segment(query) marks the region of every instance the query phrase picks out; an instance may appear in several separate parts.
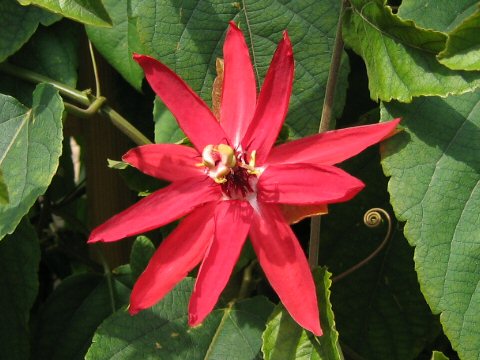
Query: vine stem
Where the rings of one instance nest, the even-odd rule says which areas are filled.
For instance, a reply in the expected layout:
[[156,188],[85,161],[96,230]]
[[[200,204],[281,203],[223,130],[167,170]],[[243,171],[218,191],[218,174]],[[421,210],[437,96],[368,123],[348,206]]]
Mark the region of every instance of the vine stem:
[[116,310],[116,306],[115,295],[113,287],[113,280],[111,271],[102,250],[100,246],[99,245],[101,244],[95,244],[95,248],[102,265],[106,279],[109,295],[110,304],[112,312],[112,315]]
[[[341,0],[341,6],[337,25],[332,57],[327,81],[325,94],[319,129],[319,133],[327,131],[331,128],[330,127],[336,87],[344,44],[342,36],[342,23],[346,0]],[[321,216],[315,216],[311,218],[308,259],[310,267],[312,268],[318,265],[318,257],[320,241],[320,234]]]
[[[102,97],[98,97],[91,95],[89,90],[81,91],[32,71],[3,62],[0,66],[0,71],[32,83],[48,83],[58,90],[61,95],[89,108],[85,110],[80,109],[73,105],[66,103],[65,109],[70,112],[76,115],[90,115],[97,112],[106,117],[123,133],[138,145],[152,144],[150,140],[122,116],[102,101]],[[99,102],[101,106],[100,105],[97,110],[96,106]],[[89,110],[93,104],[93,111]]]

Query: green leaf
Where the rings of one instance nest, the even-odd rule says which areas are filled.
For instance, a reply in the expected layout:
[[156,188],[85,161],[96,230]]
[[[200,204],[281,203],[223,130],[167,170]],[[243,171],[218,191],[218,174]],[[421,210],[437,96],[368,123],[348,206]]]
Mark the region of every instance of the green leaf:
[[421,289],[433,312],[439,315],[444,331],[461,358],[472,359],[480,357],[478,325],[480,321],[480,273],[477,268],[480,263],[480,219],[478,215],[480,207],[480,129],[480,92],[445,98],[434,97],[418,99],[409,105],[395,103],[383,104],[382,119],[403,116],[402,125],[407,129],[384,144],[383,167],[386,174],[390,176],[389,189],[392,204],[398,219],[406,222],[404,233],[411,245],[415,247],[414,261]]
[[0,144],[0,168],[3,172],[5,182],[9,191],[9,204],[0,206],[0,239],[7,234],[12,232],[39,196],[43,194],[50,183],[58,165],[62,144],[62,117],[64,106],[61,98],[56,90],[50,85],[39,84],[33,95],[33,105],[31,109],[25,107],[12,97],[0,94],[0,130],[2,137]]
[[[28,69],[75,88],[77,81],[78,55],[77,45],[79,33],[77,28],[71,26],[66,22],[61,22],[47,28],[41,27],[37,31],[23,48],[13,56],[9,58],[9,62],[19,67]],[[0,91],[14,97],[25,105],[30,106],[32,100],[31,96],[35,86],[32,84],[14,77],[2,74],[0,81]]]
[[20,49],[28,40],[36,30],[40,21],[46,21],[51,19],[45,18],[45,12],[40,9],[32,7],[22,7],[14,0],[2,0],[0,3],[0,23],[3,29],[0,39],[0,62],[2,62],[8,57]]
[[467,18],[475,12],[478,4],[478,0],[457,0],[453,1],[449,0],[403,0],[398,10],[398,16],[407,20],[413,20],[419,26],[426,29],[430,29],[446,33],[451,31]]
[[317,337],[300,327],[291,317],[281,303],[276,307],[267,325],[267,327],[263,335],[263,343],[262,350],[266,360],[313,359],[324,360],[337,359],[335,360],[344,359],[338,341],[338,333],[335,328],[334,316],[330,302],[330,285],[331,287],[330,273],[324,268],[317,268],[313,273],[316,285],[322,328],[324,333],[321,337]]
[[385,0],[351,0],[351,5],[345,14],[343,32],[345,42],[364,59],[369,79],[370,97],[375,100],[380,99],[386,101],[394,99],[404,102],[410,102],[414,96],[431,95],[445,96],[449,94],[461,94],[472,90],[480,86],[480,72],[454,71],[437,62],[436,55],[444,49],[447,38],[445,34],[419,28],[411,21],[405,21],[393,14],[391,8],[385,5]]
[[112,28],[107,29],[90,26],[86,27],[88,37],[99,51],[120,74],[137,90],[141,89],[143,77],[143,72],[139,65],[133,60],[132,55],[134,52],[139,53],[143,52],[141,44],[139,40],[136,28],[136,19],[131,17],[131,3],[138,0],[121,1],[115,0],[104,0],[103,3],[111,17],[113,24]]
[[445,48],[437,57],[442,64],[454,70],[480,70],[480,44],[477,36],[480,30],[480,12],[477,0],[459,0],[455,1],[445,0],[405,0],[399,8],[398,14],[401,18],[412,20],[419,26],[447,33],[448,37]]
[[[252,49],[251,54],[258,76],[257,80],[261,83],[283,31],[287,28],[293,44],[296,65],[294,87],[287,121],[295,137],[317,132],[331,57],[335,31],[339,10],[339,2],[335,0],[309,2],[269,0],[234,2],[227,0],[190,0],[179,3],[163,0],[144,0],[139,2],[133,14],[137,19],[137,27],[140,39],[147,53],[155,57],[173,69],[207,102],[211,100],[212,83],[216,75],[215,66],[216,58],[221,57],[224,37],[230,20],[236,21],[248,38],[247,42]],[[337,91],[337,100],[335,113],[339,114],[343,106],[345,96],[348,67],[346,59],[342,66]]]
[[99,26],[108,27],[112,25],[112,22],[101,1],[95,0],[18,0],[19,3],[23,5],[30,5],[30,4],[42,7],[52,12],[85,24]]
[[431,360],[448,360],[450,359],[441,352],[437,351],[433,351],[432,355]]
[[[91,342],[92,337],[99,324],[113,312],[107,279],[103,276],[94,274],[81,274],[71,276],[63,281],[41,308],[37,318],[33,336],[32,351],[32,359],[44,360],[83,359],[86,352]],[[112,286],[115,304],[118,308],[125,305],[128,301],[130,290],[118,281],[112,279]]]
[[132,248],[130,258],[130,265],[132,273],[135,279],[143,272],[147,265],[150,259],[153,255],[155,251],[155,246],[148,237],[142,236],[138,236],[134,242]]
[[160,303],[131,317],[125,310],[120,310],[109,318],[98,328],[85,359],[98,360],[120,358],[125,360],[132,359],[187,359],[191,360],[202,359],[226,359],[251,360],[256,358],[260,350],[261,342],[260,338],[265,322],[273,307],[271,303],[264,297],[258,297],[230,304],[227,308],[214,310],[201,325],[190,329],[187,324],[187,310],[189,298],[193,287],[194,279],[187,278],[176,286]]
[[477,10],[477,12],[463,22],[448,35],[448,39],[446,45],[446,49],[440,53],[438,57],[440,62],[450,68],[456,70],[467,70],[471,71],[480,70],[480,44],[478,36],[480,29],[480,10]]
[[0,205],[3,204],[8,204],[9,201],[8,190],[3,178],[3,174],[1,170],[0,171]]
[[341,165],[346,171],[359,178],[367,185],[355,198],[347,203],[330,206],[328,215],[322,217],[322,245],[320,251],[321,263],[326,264],[334,275],[333,280],[331,301],[335,314],[336,327],[340,334],[341,342],[346,356],[356,354],[362,358],[372,360],[401,360],[416,359],[423,349],[431,343],[441,330],[437,317],[433,316],[420,290],[413,262],[413,250],[403,236],[401,230],[395,230],[392,237],[380,253],[365,265],[347,276],[338,277],[369,256],[380,246],[387,232],[386,219],[378,228],[372,229],[364,225],[362,221],[365,211],[376,206],[385,209],[392,217],[394,229],[398,228],[388,203],[387,181],[381,169],[378,148],[372,147]]
[[27,220],[23,220],[14,233],[6,237],[0,244],[0,286],[2,290],[0,297],[0,339],[0,352],[7,355],[8,359],[17,360],[24,360],[29,359],[29,325],[30,310],[34,303],[38,289],[38,268],[40,260],[40,252],[38,240],[34,230]]

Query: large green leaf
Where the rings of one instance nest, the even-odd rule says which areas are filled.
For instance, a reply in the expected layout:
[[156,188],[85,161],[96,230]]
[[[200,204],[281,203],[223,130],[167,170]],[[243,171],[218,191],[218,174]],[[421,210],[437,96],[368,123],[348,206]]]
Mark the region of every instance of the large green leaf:
[[214,310],[207,318],[202,325],[194,328],[189,328],[187,324],[187,313],[188,301],[193,287],[194,279],[187,278],[174,288],[159,304],[132,317],[124,309],[119,311],[106,320],[97,330],[90,348],[85,359],[95,360],[120,358],[124,360],[132,359],[187,359],[191,360],[202,359],[227,359],[250,360],[255,359],[260,350],[261,344],[261,335],[265,322],[273,307],[271,303],[264,297],[258,297],[230,304],[225,308]]
[[38,268],[40,260],[40,252],[38,240],[34,230],[27,220],[24,220],[13,234],[6,237],[0,244],[0,285],[2,289],[0,297],[0,354],[9,354],[5,357],[12,360],[29,360],[29,324],[30,310],[37,296],[38,286]]
[[[295,137],[317,132],[331,57],[335,30],[339,9],[339,2],[335,0],[328,0],[309,2],[269,0],[234,2],[226,0],[190,0],[179,3],[166,0],[140,0],[133,14],[138,17],[137,22],[138,33],[147,53],[157,58],[169,66],[187,81],[192,88],[206,101],[210,101],[213,81],[216,75],[215,67],[216,57],[222,57],[223,40],[230,20],[237,21],[247,38],[260,84],[267,69],[277,44],[281,40],[283,30],[288,29],[293,45],[296,64],[294,88],[287,120],[293,131]],[[336,113],[340,112],[345,98],[347,67],[346,60],[343,64],[337,90],[337,102]]]
[[463,21],[474,13],[478,4],[478,0],[403,0],[398,10],[398,16],[407,20],[412,20],[418,25],[423,28],[430,29],[447,33],[451,31]]
[[23,5],[36,5],[46,9],[52,12],[83,23],[91,25],[108,27],[112,25],[112,22],[101,1],[95,0],[18,0],[19,3]]
[[449,34],[445,50],[440,53],[438,58],[441,63],[452,69],[458,69],[474,71],[480,70],[480,41],[478,35],[480,32],[480,10],[479,10],[456,28]]
[[36,320],[36,325],[34,329],[32,348],[32,358],[40,360],[83,359],[96,329],[104,319],[113,313],[112,300],[118,308],[125,305],[128,301],[130,290],[118,281],[112,279],[112,295],[110,294],[107,280],[104,276],[93,274],[81,274],[72,276],[64,280],[41,308]]
[[137,0],[120,1],[114,0],[105,0],[103,3],[112,18],[113,24],[112,28],[107,29],[91,26],[86,27],[87,33],[89,38],[100,52],[125,79],[136,89],[140,90],[143,78],[143,71],[133,59],[132,56],[133,52],[142,53],[142,48],[136,29],[136,19],[131,18],[131,3]]
[[402,2],[398,14],[401,18],[413,20],[418,25],[427,28],[448,33],[448,38],[446,44],[446,48],[439,54],[438,58],[441,63],[450,68],[456,70],[480,70],[480,44],[478,34],[480,31],[480,12],[478,0],[459,0],[455,1],[445,0],[407,0]]
[[[345,354],[371,360],[401,360],[416,359],[421,352],[438,334],[440,330],[438,319],[433,316],[420,291],[413,261],[413,251],[399,230],[395,230],[385,248],[373,259],[364,266],[343,278],[337,277],[366,258],[379,247],[387,232],[386,219],[377,229],[370,229],[361,222],[365,212],[372,207],[383,208],[390,213],[393,221],[393,214],[388,205],[387,180],[382,172],[378,150],[375,146],[343,164],[343,168],[366,183],[366,188],[350,202],[331,206],[328,215],[322,217],[322,245],[320,253],[321,263],[326,264],[334,275],[333,280],[331,300],[335,315],[336,327],[340,334],[340,341]],[[393,223],[393,228],[398,227]]]
[[267,327],[263,335],[263,343],[262,350],[266,360],[298,360],[303,359],[334,360],[339,360],[343,358],[338,341],[338,333],[335,328],[334,316],[330,301],[330,285],[331,287],[330,273],[324,268],[317,268],[313,273],[316,285],[320,312],[321,325],[324,333],[321,337],[317,337],[303,329],[295,322],[281,304],[278,304],[267,325]]
[[348,9],[345,14],[344,29],[344,38],[347,44],[364,59],[368,72],[370,94],[372,98],[387,101],[394,99],[404,102],[410,102],[414,96],[431,95],[445,96],[449,94],[461,94],[472,90],[480,86],[480,72],[454,71],[439,63],[435,55],[444,49],[447,38],[445,34],[431,30],[426,30],[419,28],[411,21],[405,21],[393,14],[391,8],[385,5],[385,0],[352,0]]
[[2,135],[0,142],[0,168],[3,172],[5,182],[9,191],[9,203],[5,205],[0,205],[0,239],[7,234],[12,232],[39,196],[45,192],[57,168],[61,152],[62,140],[62,117],[64,106],[61,98],[56,90],[50,85],[39,84],[33,94],[33,105],[31,109],[27,108],[12,97],[0,94],[0,131]]
[[0,25],[3,30],[0,39],[0,63],[20,49],[22,45],[26,43],[30,37],[37,29],[39,22],[41,22],[45,24],[50,23],[50,19],[46,19],[44,10],[32,7],[22,7],[14,0],[2,0],[0,3]]
[[383,165],[385,173],[390,176],[389,189],[392,204],[399,220],[406,221],[404,233],[411,245],[415,246],[414,260],[421,289],[433,312],[439,315],[445,333],[462,359],[479,359],[480,354],[478,325],[480,321],[480,234],[479,230],[480,188],[480,92],[455,97],[441,98],[434,97],[418,99],[409,105],[394,103],[383,105],[382,119],[403,116],[402,124],[407,130],[387,142],[383,154]]

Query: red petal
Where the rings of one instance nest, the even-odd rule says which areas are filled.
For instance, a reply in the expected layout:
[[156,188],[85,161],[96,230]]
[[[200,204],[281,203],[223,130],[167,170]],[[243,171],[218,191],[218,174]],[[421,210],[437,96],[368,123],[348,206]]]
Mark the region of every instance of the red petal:
[[114,216],[104,223],[93,230],[88,241],[90,243],[101,241],[110,242],[141,233],[157,228],[173,221],[185,215],[201,204],[219,199],[222,196],[220,187],[213,185],[210,179],[203,176],[202,177],[190,178],[185,181],[172,183],[168,186],[153,193],[122,212]]
[[325,204],[346,201],[354,197],[359,191],[363,189],[364,185],[360,180],[352,176],[340,169],[332,166],[318,166],[303,164],[287,164],[289,165],[268,166],[260,177],[257,185],[258,193],[258,200],[264,202],[291,204]]
[[283,39],[279,44],[273,58],[260,93],[255,114],[251,123],[242,142],[245,149],[249,151],[257,150],[257,164],[260,165],[264,162],[279,133],[287,113],[292,87],[294,67],[293,52],[290,41],[285,31]]
[[216,202],[212,202],[195,210],[182,221],[179,225],[161,244],[150,261],[147,267],[138,279],[131,294],[129,312],[133,315],[144,309],[153,305],[159,301],[201,261],[213,237],[214,229],[214,222],[213,213]]
[[313,163],[321,165],[333,165],[341,162],[359,153],[368,147],[381,141],[390,135],[398,124],[401,119],[396,119],[389,122],[348,128],[336,130],[314,135],[286,143],[272,149],[266,163],[270,164],[303,163]]
[[201,157],[195,149],[190,147],[172,144],[152,144],[138,147],[129,151],[122,157],[123,161],[127,162],[145,173],[152,176],[169,181],[175,181],[201,175],[204,171],[199,167],[195,165],[201,162]]
[[262,267],[271,285],[294,320],[300,325],[318,336],[322,336],[315,286],[311,272],[304,253],[291,229],[282,217],[277,205],[261,204],[261,214],[254,213],[250,236],[253,246]]
[[238,146],[246,131],[255,111],[256,101],[256,83],[252,65],[250,59],[248,48],[242,33],[234,23],[230,21],[230,27],[227,33],[223,49],[224,59],[224,75],[222,99],[221,112],[221,123],[223,128],[233,143],[234,148]]
[[207,144],[218,144],[225,141],[226,137],[225,133],[216,119],[206,104],[193,91],[183,80],[167,67],[155,59],[148,56],[135,54],[134,58],[142,67],[145,73],[146,78],[150,85],[157,95],[165,104],[177,119],[179,125],[195,146],[201,152]]
[[250,227],[253,209],[246,201],[232,200],[230,201],[221,201],[215,210],[215,236],[200,268],[199,272],[189,306],[189,325],[194,326],[202,322],[211,311],[217,302],[220,295],[228,281],[239,256]]

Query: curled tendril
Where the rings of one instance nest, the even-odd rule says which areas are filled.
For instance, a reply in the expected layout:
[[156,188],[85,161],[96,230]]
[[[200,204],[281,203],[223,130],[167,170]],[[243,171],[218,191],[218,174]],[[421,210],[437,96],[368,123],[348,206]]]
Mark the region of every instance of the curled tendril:
[[381,208],[372,208],[365,213],[363,219],[366,226],[370,228],[375,228],[381,225],[381,223],[386,219],[388,228],[387,232],[383,240],[375,250],[368,256],[344,272],[332,278],[332,281],[335,282],[339,281],[356,271],[365,265],[380,253],[390,239],[392,234],[392,221],[390,216],[387,211]]

